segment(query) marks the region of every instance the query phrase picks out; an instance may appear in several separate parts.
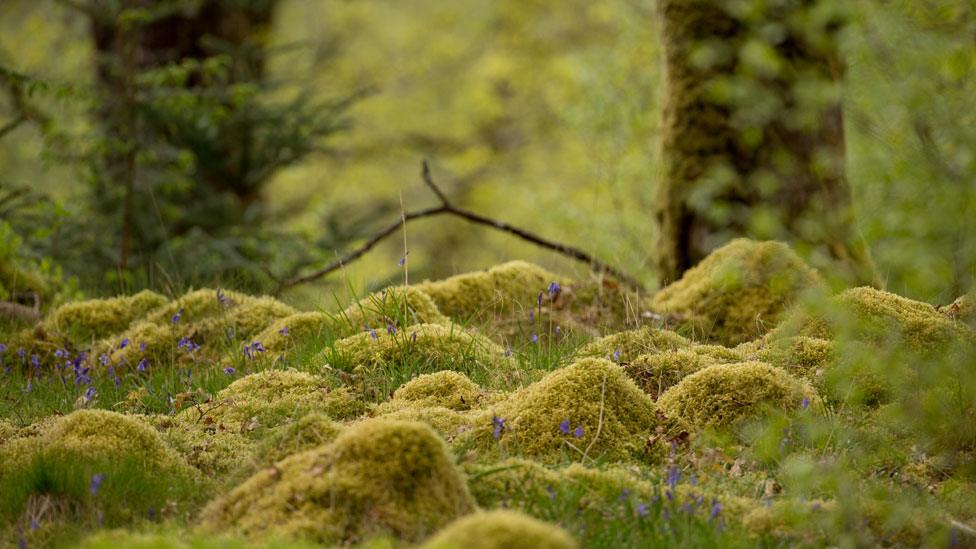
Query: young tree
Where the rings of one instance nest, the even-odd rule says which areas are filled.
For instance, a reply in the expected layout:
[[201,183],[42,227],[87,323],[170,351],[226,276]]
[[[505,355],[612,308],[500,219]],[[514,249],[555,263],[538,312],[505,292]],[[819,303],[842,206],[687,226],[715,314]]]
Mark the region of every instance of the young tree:
[[838,36],[845,24],[845,15],[834,0],[663,0],[659,1],[666,66],[662,132],[663,178],[659,186],[656,216],[660,230],[657,254],[661,282],[669,283],[713,249],[736,236],[785,240],[806,253],[813,263],[863,283],[874,283],[877,279],[867,248],[856,231],[849,188],[845,176],[845,140],[839,86],[844,70],[838,47]]

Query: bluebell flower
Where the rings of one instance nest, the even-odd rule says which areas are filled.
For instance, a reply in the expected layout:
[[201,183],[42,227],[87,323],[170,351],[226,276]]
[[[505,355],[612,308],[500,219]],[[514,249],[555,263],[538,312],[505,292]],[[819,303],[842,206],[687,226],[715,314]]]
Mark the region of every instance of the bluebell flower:
[[538,343],[539,338],[538,338],[537,334],[533,333],[530,338],[531,343]]
[[148,361],[146,358],[142,358],[137,365],[137,370],[140,372],[145,372],[147,369],[148,365]]
[[392,335],[396,335],[397,331],[395,327],[392,323],[388,322],[387,325],[387,330],[388,334]]
[[810,402],[809,398],[808,397],[804,397],[801,402],[801,408],[804,410],[808,409]]
[[616,349],[613,354],[612,358],[614,362],[619,362],[620,360],[620,350]]
[[93,398],[97,396],[97,392],[91,384],[86,391],[84,395],[85,403],[90,402]]
[[171,323],[175,325],[179,323],[181,319],[184,309],[180,308],[177,313],[173,315],[171,319]]
[[55,351],[55,357],[59,359],[62,359],[67,358],[68,354],[66,350],[61,349],[59,349]]
[[96,473],[91,477],[90,486],[90,492],[93,496],[96,495],[106,477],[106,473]]
[[574,438],[582,438],[584,434],[584,432],[582,424],[578,425],[573,434]]
[[537,301],[537,306],[541,309],[544,292],[541,292],[541,290],[538,294]]
[[0,354],[4,353],[7,351],[8,347],[5,343],[0,343]]
[[252,347],[255,352],[264,352],[267,350],[266,349],[260,341],[256,341],[252,343]]
[[554,281],[549,284],[547,289],[548,295],[549,293],[550,298],[555,298],[561,291],[561,287],[559,283]]
[[568,435],[570,432],[570,420],[567,418],[562,421],[559,425],[560,430],[564,435]]
[[535,311],[534,309],[530,309],[529,314],[529,321],[530,323],[534,323],[535,319]]
[[710,519],[714,519],[718,517],[721,511],[722,507],[720,503],[717,500],[713,499],[712,504],[710,515]]
[[40,369],[40,363],[39,358],[37,354],[33,354],[31,358],[31,362],[32,366],[36,369]]
[[403,266],[405,265],[406,261],[406,253],[405,255],[401,257],[398,261],[398,266],[402,267]]
[[235,368],[228,366],[223,369],[224,373],[228,375],[233,375],[235,372]]
[[649,509],[647,505],[643,503],[641,503],[637,506],[636,511],[638,515],[639,516],[644,517],[648,515],[649,513]]
[[678,481],[680,480],[681,474],[677,467],[673,465],[671,465],[668,470],[667,479],[667,483],[671,489],[674,489]]
[[280,335],[284,336],[288,336],[290,332],[289,333],[289,329],[287,326],[283,326],[278,332]]
[[129,344],[129,339],[124,337],[120,343],[120,344],[119,348],[122,349],[126,348]]
[[493,424],[493,436],[496,440],[499,439],[502,433],[505,428],[505,419],[493,416],[492,420]]
[[147,343],[145,342],[141,342],[139,346],[141,352],[145,352],[147,347]]
[[110,364],[110,359],[108,355],[104,353],[100,355],[99,360],[102,365],[106,366]]

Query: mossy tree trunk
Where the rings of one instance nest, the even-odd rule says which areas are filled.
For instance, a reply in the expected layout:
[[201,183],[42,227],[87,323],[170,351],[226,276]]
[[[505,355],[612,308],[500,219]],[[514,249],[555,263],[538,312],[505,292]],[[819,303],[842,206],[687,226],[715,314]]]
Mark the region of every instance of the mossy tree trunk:
[[661,283],[671,282],[715,248],[736,237],[786,240],[815,264],[856,282],[875,283],[876,276],[867,248],[855,229],[849,188],[845,176],[845,144],[839,85],[844,70],[836,42],[846,19],[833,0],[772,0],[745,2],[719,0],[659,0],[666,70],[662,126],[662,157],[666,166],[658,190],[656,217],[660,231],[657,253]]

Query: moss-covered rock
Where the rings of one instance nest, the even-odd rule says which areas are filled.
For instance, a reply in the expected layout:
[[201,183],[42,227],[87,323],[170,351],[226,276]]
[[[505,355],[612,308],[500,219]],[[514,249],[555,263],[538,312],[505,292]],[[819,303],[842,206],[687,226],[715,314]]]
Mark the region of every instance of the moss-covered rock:
[[696,343],[672,331],[645,326],[641,328],[608,335],[583,346],[577,353],[577,357],[592,357],[610,359],[616,362],[629,362],[641,355],[692,348]]
[[746,239],[736,239],[712,253],[683,275],[681,279],[663,289],[652,298],[651,306],[659,313],[671,316],[686,324],[707,339],[727,345],[734,345],[753,339],[776,326],[786,308],[804,291],[822,284],[820,276],[786,245],[779,242],[758,242]]
[[932,305],[902,297],[892,293],[868,287],[860,287],[847,290],[829,299],[825,306],[815,311],[812,307],[800,306],[791,311],[788,318],[774,336],[783,337],[799,335],[824,339],[835,339],[840,338],[875,344],[899,345],[904,344],[914,351],[930,351],[955,340],[973,337],[973,332],[964,324],[940,312]]
[[817,406],[820,399],[810,385],[792,376],[783,370],[761,362],[748,362],[744,363],[720,364],[707,367],[686,377],[662,394],[657,403],[665,414],[694,428],[719,427],[732,425],[741,420],[758,416],[768,407],[784,410],[798,410],[804,405]]
[[491,268],[486,271],[461,274],[439,281],[425,281],[417,286],[429,295],[442,313],[457,320],[466,320],[495,315],[496,313],[509,314],[513,309],[517,312],[527,311],[535,305],[539,294],[545,292],[551,282],[567,283],[567,280],[534,264],[522,261],[511,261]]
[[444,442],[428,427],[419,423],[375,419],[356,424],[345,430],[330,444],[292,456],[258,473],[230,492],[208,505],[202,516],[202,523],[207,530],[228,530],[253,538],[279,535],[323,543],[351,543],[378,533],[389,533],[407,541],[419,541],[459,517],[473,511],[475,506],[462,475],[455,466]]
[[362,385],[363,392],[372,393],[380,400],[415,375],[448,370],[460,372],[474,378],[508,386],[517,381],[516,363],[500,346],[480,335],[463,330],[458,325],[422,324],[401,329],[365,332],[339,340],[331,347],[323,350],[323,362],[327,362],[334,368],[355,374]]
[[618,365],[603,359],[586,358],[546,375],[543,379],[516,392],[479,418],[470,434],[484,446],[493,447],[500,445],[506,453],[548,461],[579,460],[584,456],[594,459],[600,458],[612,461],[648,457],[647,439],[658,425],[655,404],[626,375]]
[[454,410],[467,410],[477,405],[480,396],[482,391],[480,387],[462,374],[448,370],[429,374],[425,374],[412,379],[395,391],[391,402],[409,402],[412,406],[433,407],[442,407]]
[[252,431],[258,426],[266,428],[277,426],[311,412],[321,412],[334,419],[352,419],[362,414],[366,409],[365,404],[358,400],[347,390],[331,388],[322,377],[293,370],[267,370],[242,377],[215,395],[213,401],[181,412],[179,417],[196,421],[201,417],[205,423],[226,427],[231,430]]
[[203,481],[159,435],[149,424],[136,418],[101,410],[81,410],[49,422],[37,436],[11,440],[0,447],[0,461],[5,465],[0,471],[0,517],[10,519],[19,514],[31,495],[42,494],[66,498],[80,505],[96,505],[103,512],[106,524],[117,524],[133,519],[133,511],[140,514],[153,505],[159,508],[169,500],[180,501],[192,497],[191,490]]
[[623,366],[626,373],[642,390],[656,400],[665,390],[678,383],[685,377],[705,367],[719,363],[716,359],[709,356],[700,354],[688,349],[674,350],[657,353],[641,355]]
[[135,295],[73,302],[62,305],[50,313],[43,322],[44,329],[50,332],[60,334],[76,344],[84,345],[120,332],[126,329],[130,323],[169,301],[165,296],[145,289]]
[[303,416],[296,421],[279,427],[261,441],[255,455],[255,463],[259,466],[268,466],[289,456],[330,443],[338,436],[342,429],[341,425],[323,413],[312,413]]
[[477,512],[457,520],[449,525],[423,545],[422,549],[571,549],[579,546],[574,539],[560,527],[541,521],[515,511],[495,510],[496,511]]

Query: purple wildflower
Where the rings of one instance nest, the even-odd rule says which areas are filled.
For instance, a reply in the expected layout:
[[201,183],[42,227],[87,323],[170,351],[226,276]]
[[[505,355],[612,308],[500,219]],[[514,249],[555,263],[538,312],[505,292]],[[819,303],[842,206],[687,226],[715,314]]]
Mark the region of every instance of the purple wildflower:
[[620,495],[618,499],[620,502],[624,502],[629,498],[631,493],[629,489],[627,488],[623,488]]
[[175,325],[179,323],[181,319],[184,309],[180,308],[177,313],[173,315],[171,319],[171,323]]
[[493,424],[493,436],[496,440],[499,439],[502,433],[505,428],[505,419],[493,416],[492,420]]
[[217,289],[216,295],[218,303],[226,307],[230,307],[233,303],[231,299],[225,295],[221,289]]
[[529,314],[529,321],[530,323],[534,323],[535,319],[535,311],[534,309],[530,309]]
[[129,338],[123,338],[120,343],[120,344],[119,348],[122,349],[126,348],[129,344]]
[[106,473],[96,473],[91,477],[90,486],[90,491],[93,496],[96,495],[106,477]]
[[256,341],[252,343],[252,349],[256,352],[264,352],[267,350],[266,349],[260,341]]
[[406,253],[405,255],[401,257],[398,261],[398,266],[402,267],[403,266],[405,265],[406,261]]
[[574,438],[582,438],[584,434],[584,432],[582,424],[578,425],[573,434]]
[[397,331],[395,327],[392,323],[388,322],[387,323],[387,333],[391,335],[396,335]]
[[55,357],[59,359],[63,359],[67,358],[68,354],[66,350],[60,349],[59,349],[55,351]]
[[621,350],[617,349],[613,352],[612,358],[614,362],[619,362],[620,360],[620,351]]
[[564,435],[568,435],[570,432],[570,420],[567,418],[562,421],[559,425],[560,430]]
[[639,516],[644,517],[648,515],[649,513],[649,509],[647,505],[643,503],[641,503],[637,506],[636,511],[638,515]]
[[538,343],[538,341],[539,339],[537,334],[533,333],[531,336],[530,340],[532,344]]
[[141,342],[139,346],[141,352],[145,352],[147,347],[147,343],[145,342]]
[[541,309],[543,298],[544,292],[542,292],[540,291],[537,298],[537,304],[540,309]]
[[137,370],[140,372],[145,372],[147,369],[148,365],[148,361],[146,358],[142,358],[137,365]]
[[36,369],[40,369],[40,363],[39,358],[37,354],[33,354],[31,358],[31,362],[32,366]]
[[89,403],[93,398],[97,396],[97,392],[93,386],[89,386],[84,395],[85,403]]
[[17,353],[22,362],[25,360],[25,353],[26,353],[25,349],[21,347],[20,349],[19,347]]
[[233,375],[235,372],[235,368],[229,366],[223,369],[223,370],[225,374],[229,375]]
[[714,519],[718,517],[721,511],[722,507],[720,503],[717,500],[713,499],[712,504],[710,515],[710,519]]
[[99,360],[102,365],[107,366],[110,364],[110,359],[108,355],[104,353],[100,355]]
[[549,284],[547,291],[550,298],[553,299],[558,296],[561,291],[561,287],[559,283],[554,281]]
[[808,408],[810,404],[810,400],[808,397],[804,397],[801,402],[801,408],[804,410],[808,409]]
[[671,465],[668,470],[667,479],[667,483],[672,490],[674,489],[677,483],[681,479],[681,474],[677,467],[673,465]]
[[0,353],[5,353],[8,348],[8,346],[4,343],[0,343]]
[[283,326],[278,332],[280,335],[284,336],[288,336],[290,332],[289,333],[289,329],[287,326]]

